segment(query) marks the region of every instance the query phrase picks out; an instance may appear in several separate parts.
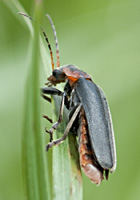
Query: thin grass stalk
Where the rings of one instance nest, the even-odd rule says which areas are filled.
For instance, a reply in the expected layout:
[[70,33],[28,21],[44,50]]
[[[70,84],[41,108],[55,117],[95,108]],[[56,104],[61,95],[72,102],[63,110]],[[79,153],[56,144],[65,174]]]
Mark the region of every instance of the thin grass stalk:
[[[47,183],[45,159],[45,153],[43,145],[42,137],[41,132],[41,126],[40,122],[41,118],[40,107],[40,98],[39,75],[39,40],[39,29],[38,25],[34,24],[35,28],[35,34],[32,41],[32,52],[30,68],[28,79],[26,94],[26,108],[24,124],[23,137],[24,138],[23,143],[24,165],[25,177],[26,183],[27,199],[48,199]],[[35,9],[35,17],[39,22],[40,14],[40,5],[37,1]],[[25,126],[27,122],[28,126]],[[29,115],[27,114],[30,113]]]
[[[29,67],[29,72],[26,85],[25,97],[24,112],[23,135],[22,145],[23,153],[23,167],[25,184],[26,194],[26,199],[32,200],[36,200],[40,199],[44,200],[48,199],[47,182],[47,178],[45,153],[42,139],[40,119],[41,119],[40,106],[40,97],[39,74],[39,45],[40,47],[39,39],[39,35],[38,30],[39,28],[35,23],[34,26],[35,31],[33,35],[33,29],[31,24],[29,20],[26,20],[28,26],[31,32],[32,36],[32,42],[31,46],[32,50],[31,57],[31,61]],[[12,13],[16,14],[17,19],[22,18],[17,15],[17,12],[26,12],[20,3],[15,0],[10,1],[12,2],[5,1],[5,3],[8,7]],[[39,21],[41,14],[41,6],[42,2],[37,0],[35,7],[35,18]]]

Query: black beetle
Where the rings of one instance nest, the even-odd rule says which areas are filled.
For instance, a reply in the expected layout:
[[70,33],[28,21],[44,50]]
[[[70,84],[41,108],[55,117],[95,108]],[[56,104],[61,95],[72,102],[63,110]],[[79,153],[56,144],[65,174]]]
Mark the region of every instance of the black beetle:
[[[93,183],[100,184],[103,179],[103,172],[105,171],[106,180],[108,178],[108,173],[114,171],[116,167],[116,154],[114,136],[110,111],[108,105],[106,98],[101,88],[94,83],[89,75],[72,65],[61,66],[59,69],[53,71],[53,74],[47,79],[49,80],[48,85],[55,85],[58,83],[66,81],[66,84],[64,88],[64,93],[54,88],[42,88],[42,92],[45,94],[58,95],[62,95],[61,105],[59,119],[52,127],[49,131],[51,140],[47,146],[47,150],[53,146],[62,143],[66,138],[72,126],[74,126],[75,129],[79,138],[79,144],[80,164],[84,172],[90,179]],[[69,111],[69,122],[67,126],[64,134],[62,138],[52,141],[52,134],[54,129],[57,129],[58,125],[61,123],[64,104]]]
[[[70,130],[76,130],[79,141],[79,146],[80,164],[84,172],[90,179],[94,184],[95,182],[98,186],[104,178],[104,173],[107,180],[109,172],[114,172],[116,168],[116,152],[114,134],[111,116],[108,104],[105,95],[100,87],[93,82],[90,76],[86,73],[80,70],[76,67],[72,65],[66,65],[60,67],[59,56],[59,50],[57,38],[55,28],[51,19],[49,15],[47,15],[52,27],[55,39],[57,60],[57,69],[54,69],[54,65],[52,51],[47,37],[45,33],[42,28],[41,28],[49,47],[50,51],[51,58],[52,64],[52,74],[48,79],[49,82],[47,83],[48,87],[42,89],[42,96],[47,100],[51,102],[50,98],[43,94],[52,95],[57,95],[62,96],[59,116],[58,121],[53,124],[52,128],[48,131],[46,130],[50,135],[50,141],[46,147],[47,151],[53,146],[62,143],[66,138]],[[63,109],[65,105],[69,111],[69,121],[66,128],[64,135],[60,138],[53,141],[53,131],[59,127],[57,126],[61,123],[63,116]],[[55,88],[51,87],[53,84],[55,87],[58,83],[66,82],[63,92]],[[19,13],[21,14],[31,19],[31,17],[25,14]],[[44,117],[51,121],[48,117],[44,115]]]

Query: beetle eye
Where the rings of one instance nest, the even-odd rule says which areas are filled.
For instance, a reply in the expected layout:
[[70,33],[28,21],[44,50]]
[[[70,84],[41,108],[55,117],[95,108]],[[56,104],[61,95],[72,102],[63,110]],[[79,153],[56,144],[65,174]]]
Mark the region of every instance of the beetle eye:
[[56,69],[52,72],[53,76],[55,76],[60,72]]

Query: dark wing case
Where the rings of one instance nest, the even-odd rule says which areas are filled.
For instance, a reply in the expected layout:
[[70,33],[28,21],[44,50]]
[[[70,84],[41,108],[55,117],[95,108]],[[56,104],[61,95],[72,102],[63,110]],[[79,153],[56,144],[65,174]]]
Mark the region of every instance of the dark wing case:
[[102,168],[106,169],[110,169],[110,173],[114,171],[116,167],[116,153],[115,144],[114,133],[113,129],[111,116],[108,104],[105,96],[101,88],[91,81],[83,78],[79,78],[79,79],[76,86],[76,92],[81,102],[84,109],[88,125],[90,139],[92,148],[94,152],[98,162]]

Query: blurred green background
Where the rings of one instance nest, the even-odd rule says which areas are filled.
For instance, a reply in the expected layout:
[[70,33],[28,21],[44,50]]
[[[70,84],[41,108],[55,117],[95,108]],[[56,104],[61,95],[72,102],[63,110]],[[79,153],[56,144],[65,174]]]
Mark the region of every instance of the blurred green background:
[[[140,199],[140,172],[139,168],[140,162],[140,99],[140,12],[140,0],[91,0],[85,1],[81,0],[61,1],[53,0],[44,1],[43,26],[46,31],[55,53],[53,36],[51,28],[45,16],[46,12],[50,14],[54,22],[57,32],[60,48],[60,56],[61,65],[66,64],[74,64],[91,75],[96,83],[104,90],[109,102],[113,120],[117,151],[117,168],[115,173],[110,175],[108,182],[103,181],[100,187],[93,185],[87,177],[83,174],[83,184],[84,200],[98,199],[119,200],[117,199],[130,200],[136,200]],[[1,94],[0,99],[0,200],[6,199],[11,200],[15,200],[24,199],[24,191],[22,173],[21,150],[21,144],[23,113],[24,90],[27,76],[29,59],[28,50],[30,42],[30,34],[27,27],[22,25],[18,19],[22,16],[15,17],[5,4],[1,0],[0,5],[0,90]],[[32,15],[34,1],[21,0],[20,2],[28,13]],[[45,69],[41,66],[41,87],[46,80]],[[42,109],[48,110],[49,104],[42,102]],[[47,114],[51,116],[51,111]]]

